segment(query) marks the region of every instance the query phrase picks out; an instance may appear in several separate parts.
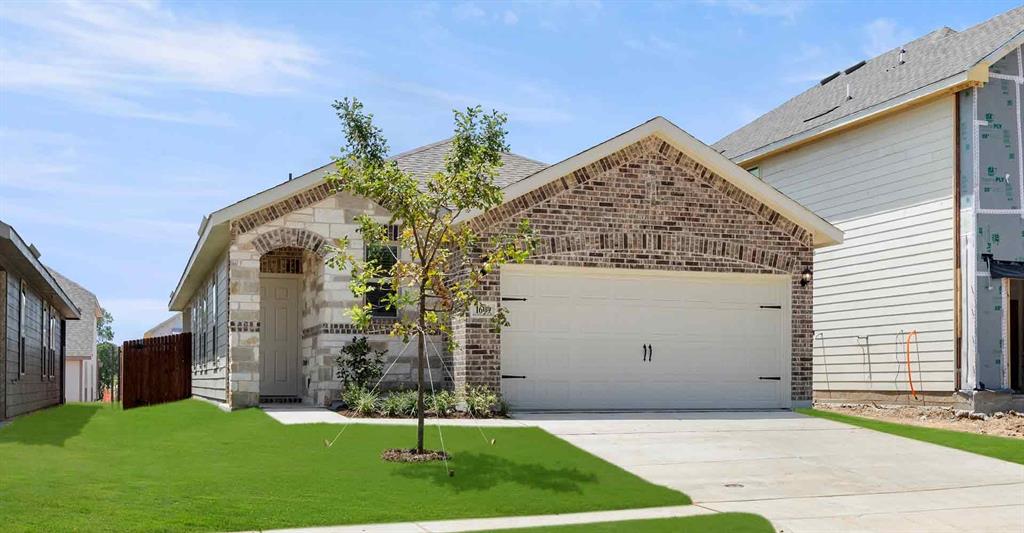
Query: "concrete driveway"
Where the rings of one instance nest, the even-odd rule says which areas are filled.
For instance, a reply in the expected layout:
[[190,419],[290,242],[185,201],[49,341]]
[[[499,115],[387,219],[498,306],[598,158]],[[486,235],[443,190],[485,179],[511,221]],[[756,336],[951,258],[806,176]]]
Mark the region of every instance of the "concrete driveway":
[[520,413],[516,418],[544,429],[647,480],[683,491],[698,505],[717,511],[744,511],[765,515],[781,531],[1024,531],[1024,466],[882,433],[788,412],[698,412],[694,413],[640,413],[582,414]]

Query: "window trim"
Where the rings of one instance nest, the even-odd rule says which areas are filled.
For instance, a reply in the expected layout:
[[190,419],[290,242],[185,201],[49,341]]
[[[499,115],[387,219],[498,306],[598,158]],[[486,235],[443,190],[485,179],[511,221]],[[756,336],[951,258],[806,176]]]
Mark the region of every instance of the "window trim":
[[40,305],[40,317],[41,321],[40,328],[40,360],[41,380],[45,381],[49,374],[49,345],[48,332],[49,324],[48,309],[46,305]]
[[[392,224],[387,226],[387,233],[389,240],[378,244],[377,246],[388,249],[392,254],[396,263],[400,261],[401,249],[398,242],[400,230],[400,226]],[[398,317],[398,308],[389,309],[384,308],[380,311],[371,310],[370,315],[374,318],[384,318],[389,319]],[[386,278],[377,278],[368,283],[386,289],[381,291],[387,293],[397,293],[396,289],[391,288],[390,280]],[[369,257],[370,245],[364,243],[363,250],[363,260],[367,261]],[[364,304],[370,303],[369,298],[369,292],[377,292],[369,290],[363,299]]]
[[18,353],[18,369],[19,379],[26,374],[27,367],[26,352],[26,326],[25,328],[27,300],[25,282],[22,278],[19,282],[20,293],[19,306],[19,323],[18,340],[19,344]]

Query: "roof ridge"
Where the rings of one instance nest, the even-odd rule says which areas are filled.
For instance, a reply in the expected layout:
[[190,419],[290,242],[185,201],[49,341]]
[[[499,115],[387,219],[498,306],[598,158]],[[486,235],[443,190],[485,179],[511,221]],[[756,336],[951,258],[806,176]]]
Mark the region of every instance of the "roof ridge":
[[415,148],[413,148],[395,155],[389,157],[388,159],[394,160],[416,154],[441,145],[451,142],[454,138],[454,136],[450,136],[450,137]]

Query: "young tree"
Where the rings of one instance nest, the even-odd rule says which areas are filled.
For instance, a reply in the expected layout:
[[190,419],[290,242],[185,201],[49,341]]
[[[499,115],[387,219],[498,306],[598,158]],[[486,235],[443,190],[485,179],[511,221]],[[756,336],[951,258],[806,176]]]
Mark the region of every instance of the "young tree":
[[114,335],[112,327],[113,319],[112,315],[106,310],[102,308],[102,315],[97,320],[96,325],[97,343],[112,342]]
[[[485,276],[506,262],[522,263],[536,246],[528,220],[522,220],[514,232],[482,239],[466,224],[460,224],[462,214],[486,211],[502,204],[503,193],[494,181],[502,164],[502,153],[508,151],[505,135],[506,116],[498,112],[484,113],[480,106],[454,112],[454,136],[442,169],[432,175],[418,177],[400,169],[394,160],[388,158],[388,142],[357,99],[336,100],[334,107],[345,131],[346,143],[336,161],[336,171],[326,179],[335,192],[347,192],[373,200],[391,214],[388,224],[399,225],[398,246],[404,252],[387,258],[378,251],[387,249],[387,226],[363,214],[356,221],[368,252],[365,259],[348,253],[348,238],[339,239],[327,263],[337,269],[351,268],[350,290],[359,298],[379,289],[382,279],[393,289],[378,295],[387,308],[397,310],[398,318],[390,333],[407,341],[416,336],[418,353],[417,452],[423,454],[425,344],[427,335],[444,335],[452,350],[451,320],[473,311],[490,314],[495,329],[507,325],[507,309],[500,305],[488,306],[479,300],[474,290]],[[348,310],[355,324],[364,328],[371,323],[373,306],[369,301]]]
[[101,395],[104,390],[113,390],[113,386],[119,372],[119,364],[116,345],[112,343],[114,336],[112,327],[113,317],[107,310],[102,310],[102,314],[97,320],[96,326],[97,342],[98,375]]

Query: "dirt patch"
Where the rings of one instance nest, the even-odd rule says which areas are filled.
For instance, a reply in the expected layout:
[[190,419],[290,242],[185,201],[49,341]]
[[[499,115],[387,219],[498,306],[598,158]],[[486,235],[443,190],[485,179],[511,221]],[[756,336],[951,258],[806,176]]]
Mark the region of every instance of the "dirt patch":
[[953,430],[1024,439],[1024,414],[1014,412],[996,413],[992,416],[976,415],[946,407],[932,406],[898,406],[815,403],[815,409],[910,425]]
[[419,454],[416,449],[387,449],[382,454],[381,458],[386,461],[395,462],[408,462],[413,463],[450,460],[451,456],[445,452],[433,450],[424,450],[424,453]]

